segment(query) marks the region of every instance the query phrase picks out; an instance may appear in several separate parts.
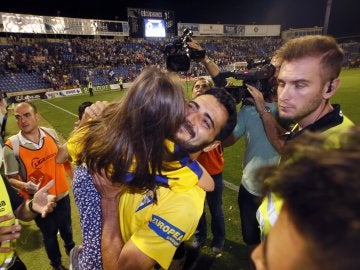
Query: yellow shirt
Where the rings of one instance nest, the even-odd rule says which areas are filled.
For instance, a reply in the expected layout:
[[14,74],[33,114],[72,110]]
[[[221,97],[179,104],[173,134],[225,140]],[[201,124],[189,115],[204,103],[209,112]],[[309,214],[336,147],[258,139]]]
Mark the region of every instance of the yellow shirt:
[[[263,200],[257,211],[256,216],[258,221],[261,234],[261,238],[263,241],[266,235],[267,235],[277,219],[283,204],[283,200],[275,194],[271,192],[267,194],[267,195]],[[326,137],[325,146],[329,148],[338,148],[340,145],[340,140],[344,132],[354,125],[352,121],[347,118],[348,117],[343,116],[343,120],[341,124],[337,125],[326,130],[321,133]]]
[[[185,191],[196,185],[201,177],[203,172],[197,161],[193,160],[186,156],[181,159],[181,160],[169,162],[166,165],[172,170],[163,171],[156,176],[156,181],[169,185],[170,188],[177,192]],[[80,138],[88,131],[85,129],[79,129],[71,136],[67,142],[67,149],[70,156],[75,163],[78,154],[82,151],[83,147]],[[166,147],[170,150],[171,154],[175,152],[177,146],[171,141],[165,140]]]
[[[4,215],[13,213],[13,212],[10,200],[4,181],[0,174],[0,192],[1,196],[0,201],[0,216]],[[11,261],[14,256],[14,250],[9,251],[11,252],[4,253],[0,252],[0,268],[2,268],[2,266],[6,268]],[[11,241],[4,241],[0,242],[0,247],[10,247],[15,245],[15,240]],[[0,227],[5,226],[10,226],[14,224],[15,218],[6,221],[0,222]]]
[[[168,183],[169,187],[165,187],[161,186],[156,189],[157,203],[153,203],[153,194],[151,190],[146,193],[126,193],[121,196],[119,204],[120,229],[124,242],[131,240],[142,252],[156,261],[164,268],[167,269],[177,248],[181,242],[189,239],[194,232],[196,228],[203,211],[206,192],[196,185],[202,173],[201,169],[196,161],[192,161],[188,157],[184,157],[183,159],[169,163],[169,167],[175,169],[168,171],[162,171],[162,174],[156,176],[157,182]],[[78,154],[83,148],[79,140],[86,131],[81,130],[71,136],[67,143],[67,149],[74,162]],[[176,145],[172,142],[167,140],[165,143],[171,152],[175,152]]]
[[[206,192],[196,185],[184,192],[176,192],[170,188],[160,187],[156,190],[157,194],[157,203],[153,204],[153,199],[151,191],[145,194],[136,194],[126,193],[120,197],[119,208],[120,226],[123,239],[125,243],[130,239],[142,252],[156,261],[166,270],[169,266],[175,252],[180,243],[190,238],[195,231],[199,220],[203,212],[204,203]],[[180,175],[180,180],[183,180]]]

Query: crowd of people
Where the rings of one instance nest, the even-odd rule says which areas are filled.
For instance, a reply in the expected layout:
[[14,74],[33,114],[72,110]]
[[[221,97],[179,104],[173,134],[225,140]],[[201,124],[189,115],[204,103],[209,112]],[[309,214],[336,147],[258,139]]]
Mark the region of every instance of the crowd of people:
[[[273,74],[267,79],[271,87],[266,91],[246,83],[247,94],[242,97],[241,109],[237,112],[234,97],[227,91],[231,86],[220,66],[222,55],[208,53],[196,63],[214,80],[200,78],[194,83],[192,100],[186,101],[179,76],[156,67],[144,68],[122,100],[110,103],[102,102],[81,104],[75,130],[64,145],[59,145],[54,131],[38,126],[38,113],[35,106],[25,101],[15,106],[15,116],[20,132],[7,139],[4,150],[5,176],[0,187],[8,195],[5,205],[18,201],[12,208],[7,206],[4,213],[19,215],[19,206],[28,214],[25,219],[34,218],[43,235],[45,247],[53,269],[63,269],[58,243],[53,237],[59,230],[70,258],[70,269],[191,269],[186,259],[191,249],[200,249],[207,242],[204,202],[208,203],[211,216],[212,252],[216,255],[222,252],[226,238],[222,206],[223,170],[223,147],[229,147],[241,137],[245,136],[246,148],[238,198],[242,235],[249,251],[249,262],[248,269],[357,269],[360,264],[357,245],[360,235],[360,197],[359,164],[360,158],[359,129],[342,112],[339,104],[333,104],[330,100],[339,88],[344,54],[336,40],[329,36],[306,36],[293,39],[280,46],[267,44],[271,50]],[[20,227],[15,223],[12,215],[1,215],[0,231],[2,263],[5,269],[27,269],[11,267],[12,262],[24,266],[8,244],[19,236]],[[74,198],[80,214],[82,242],[75,246],[69,226],[69,198],[63,163],[72,161],[74,166],[73,185]],[[195,50],[208,50],[208,46],[191,40],[188,45]],[[11,185],[21,191],[24,201],[15,198]],[[202,269],[196,260],[192,262],[192,269]],[[193,242],[189,245],[183,244],[193,236]],[[39,192],[45,200],[39,201]],[[34,164],[34,154],[39,160]]]
[[[151,40],[127,38],[123,40],[103,39],[98,40],[94,39],[74,38],[67,40],[46,41],[42,39],[19,38],[15,40],[10,38],[8,44],[0,45],[0,75],[9,76],[14,73],[27,72],[36,74],[51,85],[55,90],[88,85],[89,81],[98,83],[93,79],[97,77],[102,79],[99,84],[117,83],[120,77],[125,82],[133,81],[143,68],[150,65],[165,66],[164,51],[165,45],[171,42],[170,38],[163,40]],[[215,39],[208,38],[201,40],[201,44],[205,48],[208,55],[222,70],[237,62],[271,57],[272,53],[282,45],[282,39],[274,37],[248,38],[235,38],[223,37]],[[196,63],[192,63],[188,72],[182,74],[188,77],[194,77],[206,75],[206,69]],[[343,64],[353,68],[357,59],[347,53]],[[348,46],[344,43],[343,48],[354,48]]]
[[[125,82],[132,81],[139,74],[143,67],[151,65],[164,66],[165,58],[163,50],[170,39],[165,40],[153,40],[135,39],[119,40],[103,39],[99,40],[76,38],[67,41],[49,42],[32,39],[20,39],[14,44],[0,45],[0,74],[5,75],[21,72],[32,72],[41,76],[56,89],[61,89],[81,85],[85,86],[97,76],[104,78],[108,83],[115,82],[118,77],[122,77]],[[255,58],[266,57],[281,44],[281,39],[274,38],[242,39],[224,38],[219,40],[211,39],[202,40],[203,45],[211,58],[216,59],[218,66],[223,67],[236,61],[243,61],[249,58]],[[193,64],[188,72],[183,75],[192,76],[206,75],[206,71],[201,65]]]

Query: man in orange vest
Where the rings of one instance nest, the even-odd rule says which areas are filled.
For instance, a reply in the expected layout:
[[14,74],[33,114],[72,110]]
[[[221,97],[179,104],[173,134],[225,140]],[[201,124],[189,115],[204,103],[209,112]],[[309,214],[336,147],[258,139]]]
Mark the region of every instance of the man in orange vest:
[[57,206],[54,211],[45,218],[36,217],[35,221],[42,233],[47,254],[53,269],[65,269],[61,263],[61,255],[57,238],[58,230],[64,242],[64,246],[68,254],[75,245],[73,239],[71,223],[71,216],[69,192],[69,187],[66,177],[66,173],[63,164],[59,164],[54,161],[58,151],[58,143],[55,131],[51,129],[39,127],[39,116],[36,108],[33,104],[26,102],[22,102],[15,107],[14,112],[17,124],[20,129],[19,133],[11,137],[7,140],[4,149],[4,157],[5,173],[8,177],[10,182],[26,199],[31,198],[36,191],[44,186],[54,178],[55,184],[48,192],[56,196]]

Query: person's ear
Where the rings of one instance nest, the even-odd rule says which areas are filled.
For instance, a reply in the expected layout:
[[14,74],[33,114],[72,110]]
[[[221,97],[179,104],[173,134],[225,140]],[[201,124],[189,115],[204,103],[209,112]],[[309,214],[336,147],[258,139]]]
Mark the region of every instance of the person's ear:
[[324,91],[323,95],[324,99],[330,99],[335,93],[339,87],[340,86],[340,82],[339,78],[335,78],[337,79],[332,79],[326,83],[324,87]]
[[209,145],[203,149],[203,152],[208,152],[214,149],[219,145],[221,144],[221,141],[215,141],[213,142]]

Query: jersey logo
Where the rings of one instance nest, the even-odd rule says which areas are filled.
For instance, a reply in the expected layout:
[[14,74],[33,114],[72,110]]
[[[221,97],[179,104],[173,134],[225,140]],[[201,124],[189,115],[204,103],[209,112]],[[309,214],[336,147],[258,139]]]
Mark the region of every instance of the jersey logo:
[[152,217],[148,225],[150,229],[151,229],[157,234],[164,239],[170,242],[173,246],[178,247],[185,234],[183,231],[176,227],[160,217],[156,215],[152,215]]
[[31,162],[32,167],[35,169],[41,169],[43,166],[44,162],[45,162],[50,159],[54,158],[57,154],[55,153],[53,153],[43,158],[33,158]]
[[143,198],[140,204],[136,210],[135,212],[137,212],[141,210],[147,206],[153,203],[153,193],[152,191],[148,191],[143,197]]
[[0,200],[0,212],[1,212],[5,211],[6,203],[3,199],[1,202]]

